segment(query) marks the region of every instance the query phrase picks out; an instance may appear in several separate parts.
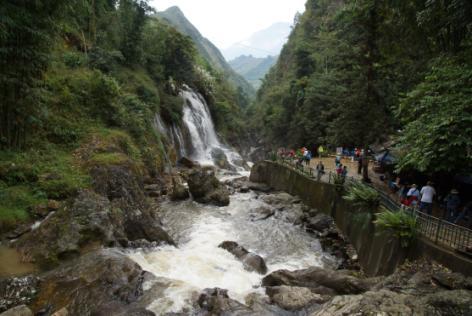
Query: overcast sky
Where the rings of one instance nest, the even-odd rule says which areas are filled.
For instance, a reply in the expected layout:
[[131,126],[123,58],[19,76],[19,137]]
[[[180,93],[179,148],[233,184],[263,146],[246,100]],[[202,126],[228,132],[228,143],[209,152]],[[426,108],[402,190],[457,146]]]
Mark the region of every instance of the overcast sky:
[[306,0],[150,0],[150,4],[160,12],[170,7],[175,5],[179,7],[190,21],[198,28],[201,33],[221,49],[227,48],[232,44],[245,39],[255,32],[265,28],[277,22],[288,22],[292,23],[296,12],[303,12]]

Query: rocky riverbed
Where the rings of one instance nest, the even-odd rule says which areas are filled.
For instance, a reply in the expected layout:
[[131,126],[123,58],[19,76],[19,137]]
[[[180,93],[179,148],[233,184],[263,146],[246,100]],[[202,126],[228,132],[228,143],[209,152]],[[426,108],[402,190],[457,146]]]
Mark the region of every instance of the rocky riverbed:
[[[11,245],[20,251],[23,260],[36,263],[42,270],[31,275],[0,279],[0,311],[1,315],[284,315],[417,315],[472,315],[472,279],[453,273],[435,263],[421,261],[403,264],[392,276],[369,278],[365,277],[358,263],[355,250],[336,228],[331,218],[304,205],[299,198],[280,192],[275,192],[265,185],[251,183],[243,175],[219,173],[217,181],[216,170],[192,166],[176,173],[164,182],[151,182],[147,184],[131,171],[119,166],[93,170],[94,188],[80,193],[73,199],[64,203],[38,227],[22,235]],[[192,201],[189,193],[200,196]]]

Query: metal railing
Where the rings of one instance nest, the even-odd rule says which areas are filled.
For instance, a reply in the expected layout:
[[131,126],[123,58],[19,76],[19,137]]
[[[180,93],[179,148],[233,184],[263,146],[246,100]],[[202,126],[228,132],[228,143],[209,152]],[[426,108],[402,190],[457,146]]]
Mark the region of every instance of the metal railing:
[[[436,244],[464,252],[470,253],[470,249],[472,249],[472,230],[424,213],[415,208],[409,207],[403,207],[403,209],[415,217],[417,222],[417,233],[427,238]],[[317,172],[314,168],[300,163],[293,159],[282,159],[279,156],[275,162],[286,166],[297,172],[313,179],[313,181],[318,181]],[[398,202],[394,200],[387,194],[381,190],[370,184],[366,184],[377,191],[379,193],[381,204],[391,211],[397,211],[402,209],[402,205]],[[329,171],[326,178],[326,175],[321,176],[320,181],[334,184],[334,180],[337,176],[334,172]],[[344,183],[348,183],[354,181],[361,181],[351,176],[344,178]]]

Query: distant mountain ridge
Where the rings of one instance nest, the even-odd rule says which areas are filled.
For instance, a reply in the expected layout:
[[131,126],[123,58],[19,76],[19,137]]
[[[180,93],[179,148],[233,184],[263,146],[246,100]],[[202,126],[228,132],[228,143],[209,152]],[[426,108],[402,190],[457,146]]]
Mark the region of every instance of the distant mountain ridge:
[[251,55],[257,58],[264,58],[269,55],[272,56],[278,56],[283,46],[286,42],[291,31],[291,25],[287,22],[279,22],[273,24],[267,28],[259,31],[255,33],[248,38],[232,45],[229,48],[222,50],[226,60],[232,60],[243,55]]
[[222,54],[216,46],[201,34],[198,30],[185,16],[178,6],[173,6],[164,11],[156,13],[156,17],[162,21],[176,28],[180,32],[192,38],[199,53],[215,68],[223,72],[230,82],[237,87],[241,87],[248,96],[252,98],[255,96],[255,90],[242,76],[236,73],[226,61]]
[[278,58],[277,56],[268,56],[264,58],[259,58],[251,56],[243,55],[232,60],[228,62],[234,70],[239,74],[243,76],[256,90],[262,85],[262,80],[269,70],[276,62]]

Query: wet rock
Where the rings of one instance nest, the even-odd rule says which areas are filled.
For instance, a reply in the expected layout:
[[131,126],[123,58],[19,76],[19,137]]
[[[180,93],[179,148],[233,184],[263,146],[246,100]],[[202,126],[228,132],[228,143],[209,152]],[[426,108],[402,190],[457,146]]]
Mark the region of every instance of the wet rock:
[[227,290],[218,288],[214,288],[212,289],[205,289],[198,299],[197,303],[200,310],[201,308],[201,315],[248,315],[252,312],[248,307],[234,300],[230,299],[227,293]]
[[299,199],[289,194],[284,192],[279,192],[281,193],[274,193],[267,195],[263,196],[262,199],[265,203],[272,205],[279,205],[277,204],[287,205],[296,204],[293,202],[297,201],[301,201]]
[[51,315],[54,316],[68,316],[69,314],[68,310],[66,309],[68,308],[63,308],[59,310],[53,314]]
[[267,273],[267,267],[262,257],[256,254],[252,253],[248,251],[243,247],[232,241],[225,241],[218,246],[218,247],[222,248],[233,254],[237,258],[242,261],[244,266],[246,270],[251,271],[255,271],[261,274]]
[[180,165],[190,169],[194,168],[199,166],[200,165],[196,162],[186,157],[183,157],[179,159],[177,163]]
[[356,315],[426,315],[424,314],[416,314],[413,307],[408,302],[408,296],[403,294],[393,292],[385,290],[374,292],[367,292],[361,295],[353,295],[337,296],[327,303],[319,310],[310,315],[313,316],[321,316],[328,315],[333,316]]
[[472,292],[465,290],[453,290],[451,291],[440,291],[421,297],[415,297],[414,304],[420,312],[424,311],[423,315],[472,315]]
[[[143,239],[165,243],[173,243],[170,237],[161,227],[158,219],[151,216],[149,209],[145,209],[143,205],[128,203],[124,200],[119,199],[112,201],[91,191],[86,190],[81,192],[74,200],[48,218],[39,228],[21,237],[15,244],[18,250],[22,253],[23,257],[38,263],[45,268],[49,268],[58,264],[60,260],[72,258],[78,256],[83,248],[90,244],[94,244],[107,246],[126,245],[128,241]],[[131,205],[135,205],[136,209],[131,209]]]
[[269,186],[265,184],[261,183],[248,182],[247,186],[248,186],[249,189],[255,191],[264,192],[266,193],[272,191],[272,188]]
[[263,206],[262,206],[252,210],[250,215],[251,221],[257,221],[264,220],[274,215],[275,214],[275,210],[269,207]]
[[322,232],[322,231],[330,228],[333,224],[333,219],[330,217],[326,215],[322,214],[317,214],[314,218],[309,218],[306,224],[306,226],[307,230],[314,231]]
[[26,277],[15,277],[0,279],[0,313],[19,305],[26,305],[30,304],[36,295],[38,290],[39,284],[39,278],[31,276]]
[[229,162],[225,153],[222,149],[218,148],[213,148],[211,152],[211,156],[215,165],[222,169],[230,170],[232,171],[236,171],[235,167],[229,163]]
[[279,306],[284,309],[293,311],[302,309],[306,307],[315,303],[320,304],[325,302],[330,298],[322,297],[321,295],[314,293],[307,288],[301,287],[279,286],[274,287],[267,287],[266,290],[267,295],[268,295],[273,303]]
[[137,305],[139,299],[143,293],[143,282],[146,273],[133,261],[123,254],[115,250],[99,250],[85,255],[41,276],[42,280],[38,295],[31,307],[35,313],[41,310],[49,310],[51,314],[67,308],[69,315],[129,315],[134,313],[126,313],[126,311],[144,311],[144,308]]
[[219,206],[225,206],[229,205],[229,192],[227,188],[216,178],[214,173],[212,170],[202,169],[196,169],[189,174],[188,179],[189,190],[192,195],[197,202],[207,204],[213,204]]
[[453,290],[460,289],[465,289],[472,290],[472,277],[466,277],[459,273],[438,272],[432,276],[432,280],[441,286],[445,288]]
[[320,294],[356,294],[364,292],[369,288],[364,281],[339,271],[335,271],[318,267],[312,267],[307,269],[293,271],[283,270],[276,271],[263,278],[262,283],[263,286],[278,286],[282,285],[304,287],[310,288],[314,292]]
[[10,309],[0,314],[0,316],[33,316],[33,314],[31,310],[26,306],[25,305],[21,305]]
[[189,190],[182,184],[180,183],[175,183],[173,186],[172,191],[170,197],[170,199],[174,201],[185,200],[189,198],[190,196]]

